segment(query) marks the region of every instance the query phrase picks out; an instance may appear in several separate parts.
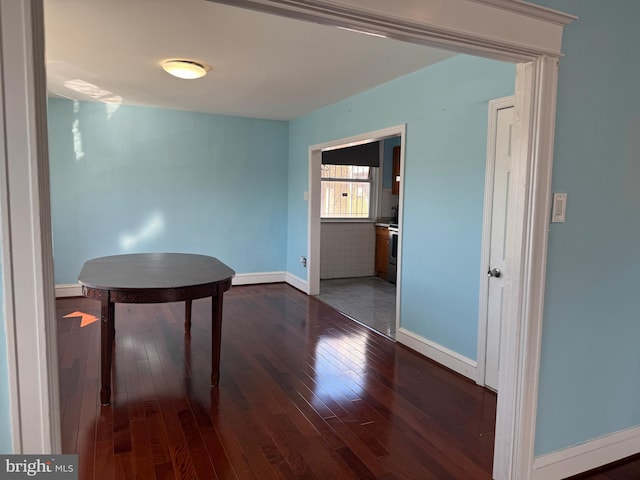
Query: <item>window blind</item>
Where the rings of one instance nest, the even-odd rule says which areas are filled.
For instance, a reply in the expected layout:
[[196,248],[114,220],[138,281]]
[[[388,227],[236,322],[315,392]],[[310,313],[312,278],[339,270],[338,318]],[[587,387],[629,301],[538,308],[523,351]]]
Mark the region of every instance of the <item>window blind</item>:
[[353,165],[360,166],[379,167],[379,156],[380,158],[379,142],[374,142],[347,147],[333,150],[322,151],[322,164],[339,165]]

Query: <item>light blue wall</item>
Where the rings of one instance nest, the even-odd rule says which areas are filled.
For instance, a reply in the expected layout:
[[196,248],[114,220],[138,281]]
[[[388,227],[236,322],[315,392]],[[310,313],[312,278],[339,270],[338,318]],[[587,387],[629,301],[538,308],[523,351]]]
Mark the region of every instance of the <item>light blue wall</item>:
[[[12,453],[11,417],[9,392],[8,369],[8,357],[6,333],[6,321],[4,315],[4,304],[3,271],[2,258],[0,258],[0,454],[7,453]],[[0,238],[0,251],[2,251],[2,238]]]
[[240,273],[285,271],[287,201],[288,122],[260,120],[140,107],[122,106],[111,114],[105,104],[51,99],[49,103],[49,124],[53,236],[56,284],[75,283],[83,262],[92,257],[114,254],[147,251],[175,251],[208,254],[219,258]]
[[303,192],[308,189],[308,146],[405,123],[407,127],[405,164],[402,278],[401,323],[403,327],[472,359],[476,359],[483,194],[486,154],[488,100],[513,94],[515,78],[515,65],[460,55],[292,121],[290,127],[288,271],[306,279],[306,273],[297,260],[307,252],[307,202],[303,200]]
[[623,429],[640,425],[640,68],[638,58],[640,3],[636,0],[617,0],[606,2],[595,0],[541,0],[535,2],[580,16],[579,20],[566,27],[563,42],[564,57],[560,63],[553,179],[553,191],[568,193],[566,224],[552,224],[550,231],[535,454],[544,454]]

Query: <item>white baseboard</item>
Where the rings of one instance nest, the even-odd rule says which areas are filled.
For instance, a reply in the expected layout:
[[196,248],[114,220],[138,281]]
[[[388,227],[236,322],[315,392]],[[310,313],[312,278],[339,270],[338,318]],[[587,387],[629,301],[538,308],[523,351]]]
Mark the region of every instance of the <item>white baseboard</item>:
[[403,344],[448,368],[474,381],[475,383],[476,378],[477,362],[466,357],[445,347],[400,327],[396,334],[396,341]]
[[290,273],[286,273],[286,282],[292,286],[305,293],[309,294],[309,285],[307,281],[300,278]]
[[604,436],[595,439],[579,445],[574,446],[555,452],[534,458],[532,480],[560,480],[625,458],[640,452],[640,425]]
[[55,292],[56,298],[69,297],[82,296],[82,288],[80,284],[57,284],[55,287]]
[[[308,290],[307,282],[289,273],[283,271],[281,272],[269,272],[247,273],[236,274],[232,281],[232,285],[246,285],[266,283],[275,283],[286,282],[306,293]],[[55,286],[56,298],[82,296],[82,288],[80,284],[59,284]]]
[[266,283],[274,283],[285,282],[286,276],[286,272],[259,272],[257,273],[243,273],[235,275],[232,281],[232,285],[248,285]]

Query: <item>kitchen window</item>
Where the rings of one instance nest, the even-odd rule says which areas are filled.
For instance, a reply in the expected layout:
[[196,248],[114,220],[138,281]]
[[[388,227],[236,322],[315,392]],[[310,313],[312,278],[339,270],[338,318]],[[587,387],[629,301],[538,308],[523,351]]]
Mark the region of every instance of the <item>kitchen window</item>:
[[322,168],[321,183],[321,218],[348,218],[365,219],[372,218],[372,193],[375,189],[374,176],[373,170],[378,168],[373,167],[352,165],[333,165],[323,164]]
[[380,142],[370,142],[362,144],[322,151],[321,181],[321,219],[370,219],[375,218],[376,212],[380,158]]

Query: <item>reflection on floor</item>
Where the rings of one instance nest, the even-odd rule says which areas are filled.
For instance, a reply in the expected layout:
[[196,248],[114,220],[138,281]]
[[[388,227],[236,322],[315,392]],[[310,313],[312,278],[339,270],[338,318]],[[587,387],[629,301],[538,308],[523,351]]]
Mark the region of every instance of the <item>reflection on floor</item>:
[[341,312],[363,324],[391,338],[395,338],[396,328],[395,320],[396,310],[396,286],[377,277],[360,277],[358,278],[320,280],[320,294],[317,298]]

